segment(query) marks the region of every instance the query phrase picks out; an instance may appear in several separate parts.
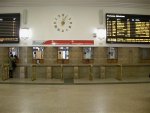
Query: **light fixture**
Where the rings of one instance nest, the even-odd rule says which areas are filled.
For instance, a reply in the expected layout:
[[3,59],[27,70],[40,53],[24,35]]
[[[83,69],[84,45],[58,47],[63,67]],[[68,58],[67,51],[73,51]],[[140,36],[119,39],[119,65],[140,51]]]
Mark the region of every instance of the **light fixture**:
[[95,30],[96,36],[96,38],[100,39],[104,39],[106,36],[106,29],[98,28]]
[[30,28],[21,28],[20,31],[20,38],[24,40],[26,40],[32,36],[32,32]]

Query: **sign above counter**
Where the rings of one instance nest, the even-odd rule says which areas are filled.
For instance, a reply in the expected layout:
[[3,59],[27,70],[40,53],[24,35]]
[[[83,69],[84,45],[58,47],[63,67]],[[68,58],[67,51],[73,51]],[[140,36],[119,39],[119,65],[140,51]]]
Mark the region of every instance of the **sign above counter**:
[[94,40],[45,40],[47,41],[41,40],[34,40],[32,44],[33,45],[94,45]]

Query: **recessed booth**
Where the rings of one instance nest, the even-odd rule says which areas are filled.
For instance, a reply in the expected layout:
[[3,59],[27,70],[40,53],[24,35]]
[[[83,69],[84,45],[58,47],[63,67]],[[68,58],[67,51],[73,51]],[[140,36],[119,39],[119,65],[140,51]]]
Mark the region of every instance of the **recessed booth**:
[[83,50],[83,63],[93,63],[93,54],[94,52],[92,47],[84,47]]
[[19,63],[19,48],[17,47],[9,47],[9,56],[12,55],[13,55],[14,58],[15,56],[16,62],[17,63]]
[[44,62],[44,47],[33,47],[33,63],[36,64],[43,64]]
[[58,47],[58,49],[57,62],[60,63],[65,64],[69,63],[69,47]]
[[107,62],[110,63],[117,63],[118,61],[118,48],[114,47],[108,47],[107,50]]

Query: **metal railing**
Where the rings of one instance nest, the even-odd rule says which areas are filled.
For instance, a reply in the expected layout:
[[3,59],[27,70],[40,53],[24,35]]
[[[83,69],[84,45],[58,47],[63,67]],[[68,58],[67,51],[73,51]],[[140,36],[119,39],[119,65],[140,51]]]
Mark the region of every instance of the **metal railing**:
[[[59,76],[63,81],[65,72],[64,69],[66,67],[72,67],[73,69],[73,78],[76,79],[80,79],[81,77],[80,78],[82,71],[80,74],[80,71],[81,67],[85,67],[88,71],[87,72],[88,76],[87,76],[89,80],[93,80],[94,77],[95,67],[98,69],[99,69],[99,78],[102,79],[106,79],[106,77],[108,73],[109,70],[107,69],[115,69],[116,73],[115,78],[118,80],[123,80],[123,77],[126,76],[127,70],[128,72],[128,67],[132,69],[132,68],[136,68],[139,67],[137,68],[145,67],[149,68],[150,66],[150,64],[136,64],[132,65],[128,64],[100,64],[102,65],[94,64],[57,64],[53,65],[39,64],[31,64],[25,65],[21,64],[23,65],[18,64],[17,66],[20,67],[31,67],[31,80],[33,81],[37,79],[37,73],[38,69],[36,68],[41,67],[46,67],[48,71],[47,70],[46,77],[47,78],[52,78],[54,77],[53,73],[54,74],[52,70],[54,69],[52,68],[59,67],[60,73],[59,71]],[[2,64],[1,67],[1,71],[2,71],[1,75],[2,75],[1,77],[3,81],[9,79],[9,65],[7,64]]]
[[2,80],[4,81],[8,79],[9,79],[9,64],[2,64],[1,67],[2,74],[1,72],[2,76]]

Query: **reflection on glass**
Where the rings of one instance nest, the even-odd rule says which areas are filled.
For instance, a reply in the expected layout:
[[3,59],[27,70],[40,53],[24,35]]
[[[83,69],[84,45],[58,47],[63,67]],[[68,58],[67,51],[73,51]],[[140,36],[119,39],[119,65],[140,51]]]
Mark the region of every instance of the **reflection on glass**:
[[11,55],[19,57],[19,48],[17,47],[9,47],[9,57]]
[[44,47],[33,47],[33,59],[43,59],[44,51]]
[[117,59],[117,55],[118,57],[117,53],[118,54],[117,52],[117,48],[113,47],[109,47],[108,50],[108,59]]
[[58,59],[69,59],[69,47],[58,47]]
[[93,57],[93,49],[90,47],[84,47],[83,50],[83,59],[92,59]]

